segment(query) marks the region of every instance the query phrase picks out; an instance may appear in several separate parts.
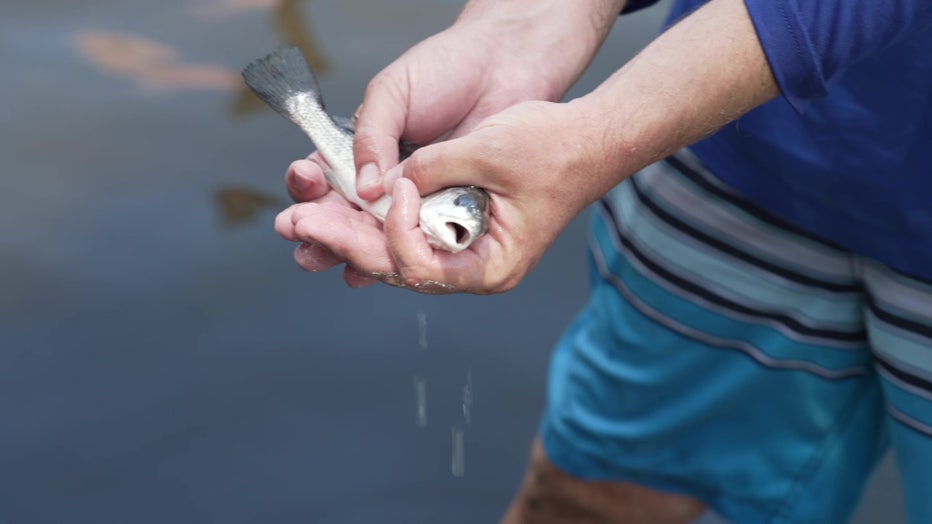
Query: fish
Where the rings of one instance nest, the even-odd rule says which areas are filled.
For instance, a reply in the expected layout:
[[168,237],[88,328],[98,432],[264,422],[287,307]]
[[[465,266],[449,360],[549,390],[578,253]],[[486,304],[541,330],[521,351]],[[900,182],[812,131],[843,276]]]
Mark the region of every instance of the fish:
[[[387,213],[391,205],[391,195],[385,195],[374,201],[363,200],[356,192],[356,171],[353,152],[353,129],[342,120],[333,118],[325,109],[317,80],[299,49],[292,45],[284,45],[270,53],[249,63],[242,72],[245,83],[266,104],[304,131],[326,162],[321,168],[330,187],[350,202],[384,222]],[[488,231],[491,200],[485,189],[473,186],[448,187],[421,198],[419,225],[431,247],[455,253],[465,250]]]

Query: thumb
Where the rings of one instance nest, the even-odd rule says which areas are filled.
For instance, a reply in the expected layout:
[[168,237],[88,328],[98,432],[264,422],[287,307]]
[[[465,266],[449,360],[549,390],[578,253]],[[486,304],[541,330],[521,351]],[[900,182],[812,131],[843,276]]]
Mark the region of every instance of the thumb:
[[406,82],[397,80],[388,74],[382,73],[373,78],[368,86],[363,103],[358,112],[353,148],[357,174],[357,194],[367,200],[374,200],[383,194],[382,176],[386,169],[397,165],[399,157],[399,140],[403,134],[408,110]]
[[489,163],[476,146],[476,141],[468,136],[434,144],[420,148],[402,163],[387,172],[383,180],[383,186],[386,192],[390,192],[396,180],[402,177],[412,180],[421,195],[426,195],[448,187],[461,186],[473,186],[486,187],[488,182],[483,175],[489,171]]

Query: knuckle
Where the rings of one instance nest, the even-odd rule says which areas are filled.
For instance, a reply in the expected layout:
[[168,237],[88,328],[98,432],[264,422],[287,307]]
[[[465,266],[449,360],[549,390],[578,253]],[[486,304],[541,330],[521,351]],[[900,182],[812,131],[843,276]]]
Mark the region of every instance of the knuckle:
[[515,288],[517,286],[517,282],[507,281],[502,282],[490,286],[484,294],[500,294],[508,292]]
[[377,158],[384,154],[382,150],[384,147],[377,134],[380,131],[371,126],[359,126],[356,131],[353,147],[354,151],[354,155],[357,165],[363,165],[370,162],[376,161]]
[[305,217],[307,212],[306,210],[308,206],[307,204],[303,205],[301,204],[296,204],[291,207],[290,216],[291,221],[294,226]]
[[423,183],[424,174],[428,172],[428,166],[432,164],[433,158],[430,149],[421,149],[414,152],[406,161],[404,165],[404,177],[414,182],[415,186],[420,187]]
[[396,99],[402,90],[397,78],[384,70],[374,76],[367,85],[365,95],[366,99],[377,96],[386,95]]
[[293,226],[294,235],[297,239],[306,241],[309,240],[315,240],[315,230],[313,221],[305,218],[294,219]]
[[512,270],[491,280],[487,286],[487,290],[488,294],[498,294],[508,292],[516,288],[523,278],[524,272],[517,270]]
[[384,73],[378,73],[369,81],[366,87],[365,94],[365,98],[367,98],[380,89],[385,83],[385,77]]
[[301,220],[295,220],[293,226],[294,236],[299,239],[303,239],[310,238],[309,232],[310,233],[308,225],[305,221]]

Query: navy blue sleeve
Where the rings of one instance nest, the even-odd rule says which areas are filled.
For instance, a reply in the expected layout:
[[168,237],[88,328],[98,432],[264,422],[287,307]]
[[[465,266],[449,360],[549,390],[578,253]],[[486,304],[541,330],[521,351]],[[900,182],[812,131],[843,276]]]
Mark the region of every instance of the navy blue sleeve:
[[932,24],[932,0],[744,0],[767,58],[784,98],[799,112],[805,108],[806,100],[826,94],[834,80],[844,73],[848,66],[878,53]]
[[658,2],[658,0],[628,0],[625,6],[622,10],[620,14],[625,14],[630,13],[643,8],[648,7]]

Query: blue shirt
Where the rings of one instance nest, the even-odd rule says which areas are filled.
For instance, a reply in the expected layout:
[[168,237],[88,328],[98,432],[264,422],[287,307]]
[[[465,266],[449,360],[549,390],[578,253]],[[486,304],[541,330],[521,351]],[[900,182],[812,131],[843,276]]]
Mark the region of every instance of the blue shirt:
[[[766,210],[838,246],[875,259],[905,273],[932,280],[932,0],[745,0],[760,41],[783,96],[755,109],[690,149],[723,181]],[[673,21],[699,6],[704,0],[677,0],[669,20]],[[651,1],[634,2],[633,7],[642,7]]]

